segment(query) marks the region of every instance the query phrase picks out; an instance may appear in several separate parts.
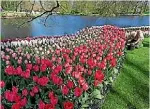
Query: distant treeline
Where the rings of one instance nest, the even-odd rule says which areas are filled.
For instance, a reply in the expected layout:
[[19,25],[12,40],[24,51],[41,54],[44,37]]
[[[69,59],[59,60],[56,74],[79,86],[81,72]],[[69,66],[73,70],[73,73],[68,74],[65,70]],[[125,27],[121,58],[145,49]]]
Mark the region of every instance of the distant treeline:
[[[60,6],[59,7],[56,11],[60,13],[61,14],[74,14],[87,15],[96,14],[102,16],[116,16],[122,14],[148,14],[149,12],[149,4],[148,0],[146,1],[102,1],[96,0],[98,1],[59,1]],[[1,4],[2,9],[8,11],[19,11],[19,12],[23,11],[27,11],[29,12],[33,10],[35,11],[39,11],[44,12],[44,11],[52,8],[56,3],[56,1],[48,1],[50,0],[44,1],[33,1],[22,0],[18,1],[2,1]]]

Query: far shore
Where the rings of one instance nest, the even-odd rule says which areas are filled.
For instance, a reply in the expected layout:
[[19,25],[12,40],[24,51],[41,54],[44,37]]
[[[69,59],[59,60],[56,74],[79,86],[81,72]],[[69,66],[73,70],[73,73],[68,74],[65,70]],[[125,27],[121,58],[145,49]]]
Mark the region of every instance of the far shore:
[[[43,12],[15,12],[9,11],[11,12],[3,11],[5,12],[1,12],[1,18],[7,19],[10,18],[22,18],[35,17],[41,14]],[[77,14],[66,13],[54,12],[53,11],[53,15],[66,15],[81,16],[92,16],[99,17],[103,17],[105,16],[101,16],[98,14],[88,14],[86,15],[81,13]],[[121,15],[106,16],[107,17],[113,17],[128,16],[149,16],[149,14],[119,14]]]

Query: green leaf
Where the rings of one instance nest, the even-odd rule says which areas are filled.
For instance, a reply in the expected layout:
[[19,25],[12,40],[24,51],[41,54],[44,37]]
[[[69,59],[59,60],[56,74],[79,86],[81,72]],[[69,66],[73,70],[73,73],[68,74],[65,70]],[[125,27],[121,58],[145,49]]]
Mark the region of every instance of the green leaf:
[[28,98],[28,104],[27,102],[26,108],[28,108],[32,105],[31,102],[31,97]]
[[43,100],[47,103],[51,102],[49,101],[51,100],[46,98]]
[[37,93],[35,98],[37,102],[39,99],[39,95]]
[[92,92],[92,95],[94,98],[101,99],[104,97],[100,92],[100,90],[96,89]]
[[63,97],[60,95],[58,95],[58,98],[61,103],[63,102]]
[[61,109],[57,104],[56,109]]
[[97,87],[98,89],[102,89],[103,88],[103,84],[99,84]]
[[85,104],[85,103],[88,99],[88,94],[85,92],[81,99],[81,104]]
[[114,73],[117,74],[118,73],[118,69],[114,68]]
[[115,81],[111,78],[113,77],[109,77],[110,82],[111,82]]
[[20,82],[20,89],[23,89],[25,86],[25,82],[23,78]]
[[107,85],[110,83],[108,81],[104,81],[104,84]]
[[80,109],[85,109],[90,106],[87,104],[83,104]]

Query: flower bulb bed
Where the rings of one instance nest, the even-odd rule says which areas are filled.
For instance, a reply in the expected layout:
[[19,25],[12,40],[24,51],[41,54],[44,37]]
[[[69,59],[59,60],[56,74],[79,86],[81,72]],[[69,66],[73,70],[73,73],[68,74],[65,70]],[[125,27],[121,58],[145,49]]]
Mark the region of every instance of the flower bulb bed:
[[125,54],[125,45],[126,41],[125,32],[123,29],[113,26],[107,25],[106,26],[94,28],[86,28],[78,32],[74,35],[69,36],[51,37],[30,38],[2,41],[1,44],[1,64],[2,62],[1,74],[2,78],[1,83],[1,108],[6,108],[19,109],[23,108],[28,109],[34,108],[45,109],[77,109],[82,108],[91,107],[99,102],[103,103],[104,98],[109,86],[110,86],[118,74],[120,69],[122,65]]

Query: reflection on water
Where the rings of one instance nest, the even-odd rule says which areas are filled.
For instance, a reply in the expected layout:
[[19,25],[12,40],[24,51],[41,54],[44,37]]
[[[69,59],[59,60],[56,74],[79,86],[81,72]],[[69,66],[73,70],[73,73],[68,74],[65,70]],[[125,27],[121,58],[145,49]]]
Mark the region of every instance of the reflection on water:
[[1,22],[1,36],[5,38],[12,38],[21,37],[25,37],[30,36],[31,30],[31,24],[29,23],[24,25],[20,28],[18,30],[17,26],[21,24],[21,23],[26,21],[28,19],[14,19],[10,18],[12,19],[2,19]]
[[30,36],[34,37],[39,36],[48,36],[57,35],[72,34],[76,33],[79,30],[85,27],[89,26],[107,25],[105,24],[120,26],[118,27],[122,27],[141,26],[147,26],[149,25],[148,20],[149,22],[149,16],[131,16],[113,17],[99,17],[81,16],[62,15],[64,16],[57,15],[54,15],[52,16],[51,16],[47,19],[46,26],[42,23],[44,23],[44,19],[43,18],[39,18],[22,27],[18,29],[17,28],[18,24],[20,24],[26,20],[27,19],[2,19],[2,23],[1,21],[2,27],[2,36],[6,37],[5,38],[24,37]]

